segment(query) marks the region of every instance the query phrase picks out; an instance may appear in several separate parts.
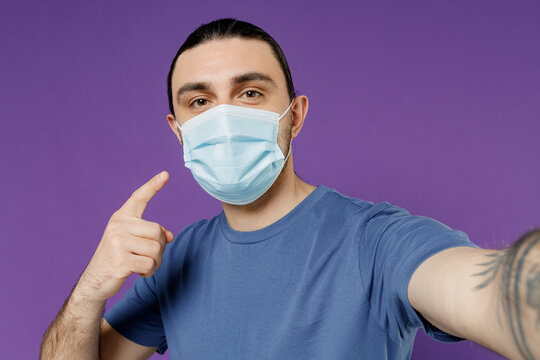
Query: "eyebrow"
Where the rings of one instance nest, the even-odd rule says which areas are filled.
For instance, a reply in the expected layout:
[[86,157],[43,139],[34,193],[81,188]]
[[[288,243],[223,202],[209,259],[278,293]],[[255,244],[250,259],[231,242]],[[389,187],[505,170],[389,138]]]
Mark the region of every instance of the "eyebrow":
[[269,76],[265,74],[257,72],[248,72],[250,73],[246,73],[238,75],[232,78],[231,83],[235,84],[236,85],[250,81],[257,80],[264,81],[268,83],[274,87],[278,87],[277,86],[273,79]]
[[178,103],[180,103],[180,97],[185,93],[191,91],[202,91],[209,90],[211,87],[209,83],[205,82],[193,82],[191,83],[186,83],[180,87],[176,93],[176,98]]
[[[269,76],[265,74],[257,72],[251,72],[242,74],[236,76],[231,79],[231,84],[236,85],[251,81],[257,80],[266,82],[272,86],[277,88],[275,81]],[[191,91],[205,91],[211,89],[211,84],[207,82],[193,82],[189,83],[186,83],[180,87],[176,93],[176,99],[179,104],[180,98],[184,93]]]

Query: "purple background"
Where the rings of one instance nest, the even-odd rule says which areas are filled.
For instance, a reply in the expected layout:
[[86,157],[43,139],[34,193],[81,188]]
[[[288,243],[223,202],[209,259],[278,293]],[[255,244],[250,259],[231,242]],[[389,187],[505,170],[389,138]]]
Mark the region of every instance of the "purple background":
[[[303,131],[294,142],[295,165],[300,176],[314,185],[323,184],[351,196],[377,202],[384,200],[466,232],[481,247],[499,248],[511,243],[523,232],[540,224],[540,2],[536,0],[508,1],[379,1],[363,2],[279,1],[206,2],[140,1],[85,2],[3,1],[0,11],[0,119],[0,204],[1,318],[0,358],[37,359],[40,339],[94,253],[110,215],[142,184],[164,168],[170,173],[169,183],[150,203],[143,218],[161,223],[176,234],[186,225],[219,212],[221,204],[206,194],[183,166],[181,147],[167,125],[166,77],[170,61],[187,35],[202,23],[227,15],[256,23],[275,37],[288,57],[296,88],[309,97],[310,105]],[[431,341],[420,330],[412,359],[499,359],[495,354],[469,342],[450,345]],[[106,304],[108,310],[134,282],[133,274],[120,293]]]

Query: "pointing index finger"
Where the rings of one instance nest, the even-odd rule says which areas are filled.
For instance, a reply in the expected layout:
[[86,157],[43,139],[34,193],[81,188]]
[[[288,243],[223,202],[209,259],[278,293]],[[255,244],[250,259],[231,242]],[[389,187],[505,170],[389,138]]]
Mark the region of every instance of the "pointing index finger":
[[118,211],[124,214],[141,218],[150,199],[160,190],[161,190],[168,180],[169,176],[168,171],[162,171],[133,192],[131,196]]

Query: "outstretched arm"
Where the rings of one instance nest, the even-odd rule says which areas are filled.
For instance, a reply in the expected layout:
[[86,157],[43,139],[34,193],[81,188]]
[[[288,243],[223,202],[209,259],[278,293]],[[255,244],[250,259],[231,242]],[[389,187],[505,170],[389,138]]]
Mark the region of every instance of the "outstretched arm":
[[535,229],[524,235],[512,246],[502,250],[493,250],[458,247],[445,250],[432,256],[419,266],[411,278],[408,289],[408,295],[411,305],[429,321],[440,329],[457,336],[469,339],[511,359],[540,359],[540,229]]

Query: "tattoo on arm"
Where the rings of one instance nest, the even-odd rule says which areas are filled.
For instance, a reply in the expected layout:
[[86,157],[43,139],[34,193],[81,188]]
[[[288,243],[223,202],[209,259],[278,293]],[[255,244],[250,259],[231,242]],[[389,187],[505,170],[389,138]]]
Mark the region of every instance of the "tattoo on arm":
[[[530,339],[525,335],[524,326],[524,317],[523,312],[537,314],[534,323],[534,331],[540,330],[540,263],[535,263],[531,266],[524,266],[534,260],[529,256],[532,249],[540,244],[540,229],[534,229],[523,235],[513,246],[485,256],[490,260],[478,264],[483,270],[471,276],[483,277],[483,281],[473,289],[477,291],[483,289],[495,281],[496,277],[500,273],[498,304],[500,311],[504,316],[509,327],[514,342],[523,358],[528,360],[534,358],[530,348]],[[529,308],[522,309],[522,305]],[[502,325],[500,317],[498,322]]]
[[537,310],[537,314],[535,322],[535,330],[540,330],[540,267],[537,271],[536,263],[531,271],[527,279],[527,302],[528,306]]

